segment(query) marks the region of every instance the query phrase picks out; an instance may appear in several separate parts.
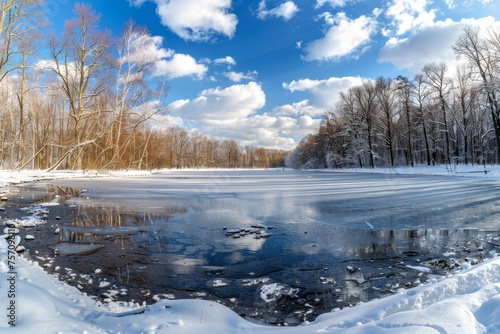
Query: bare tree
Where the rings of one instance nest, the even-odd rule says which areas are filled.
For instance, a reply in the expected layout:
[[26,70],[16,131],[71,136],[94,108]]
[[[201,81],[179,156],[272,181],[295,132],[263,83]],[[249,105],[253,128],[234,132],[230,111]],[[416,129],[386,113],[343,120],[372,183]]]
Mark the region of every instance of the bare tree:
[[477,106],[476,103],[478,95],[478,88],[473,79],[473,75],[469,66],[459,66],[456,70],[455,80],[456,86],[455,93],[455,97],[457,101],[457,108],[459,112],[457,124],[462,134],[463,150],[463,155],[464,163],[468,164],[472,155],[470,151],[471,147],[470,143],[471,133],[471,122],[472,114]]
[[396,80],[396,87],[395,87],[399,100],[401,107],[404,111],[406,122],[406,133],[405,131],[407,145],[408,155],[407,160],[413,168],[415,161],[413,150],[414,141],[413,136],[414,128],[413,124],[412,109],[412,98],[413,86],[408,77],[398,76]]
[[423,71],[427,82],[436,94],[442,115],[443,132],[445,137],[446,148],[445,154],[447,164],[451,163],[450,150],[450,141],[447,111],[448,107],[447,102],[447,96],[450,94],[452,86],[452,80],[446,77],[446,75],[448,68],[445,63],[433,63],[424,66],[421,71]]
[[[36,36],[35,24],[39,16],[37,11],[40,6],[40,1],[34,0],[0,0],[0,83],[9,78],[10,74],[20,70],[20,76],[24,78],[27,67],[26,57],[32,53],[30,49],[25,46],[31,46],[31,42]],[[7,113],[2,117],[6,122],[9,118],[9,128],[6,127],[7,123],[2,124],[3,133],[0,139],[2,142],[0,149],[0,165],[3,164],[3,159],[8,156],[10,168],[14,167],[16,160],[21,159],[24,154],[25,118],[24,109],[24,103],[17,106],[12,105],[7,109],[0,112]],[[25,89],[26,85],[20,86],[15,88],[21,90],[20,94],[24,97]],[[5,152],[6,146],[6,140],[9,140],[9,152]],[[6,85],[13,88],[14,83],[11,79]],[[25,102],[18,99],[18,102],[23,103]]]
[[364,167],[363,154],[362,128],[361,121],[361,117],[356,108],[356,100],[353,87],[346,92],[341,92],[339,105],[337,107],[338,113],[343,117],[347,119],[346,124],[346,134],[352,138],[349,145],[352,157],[356,159],[360,167]]
[[238,144],[233,140],[225,140],[221,142],[221,147],[225,161],[225,166],[229,168],[235,168],[239,165],[239,161],[241,153],[241,150]]
[[395,101],[396,97],[392,79],[381,77],[377,78],[375,83],[376,97],[381,113],[381,122],[382,131],[381,135],[383,142],[389,153],[389,163],[392,168],[395,164],[394,143],[394,122],[396,114],[395,113]]
[[473,67],[482,82],[482,86],[490,112],[493,124],[497,146],[497,162],[500,162],[500,105],[498,87],[498,69],[500,53],[500,45],[499,32],[490,32],[489,40],[485,38],[479,27],[466,27],[452,48],[458,56],[469,62]]
[[421,74],[417,74],[414,79],[414,83],[413,87],[416,103],[416,109],[418,113],[422,131],[423,140],[425,145],[426,159],[427,165],[430,166],[432,160],[432,164],[435,164],[435,157],[434,150],[431,158],[431,152],[429,143],[429,139],[427,127],[427,124],[429,120],[425,112],[427,101],[429,96],[431,92],[425,83],[424,76]]
[[50,69],[54,71],[60,81],[60,88],[63,92],[68,103],[69,122],[71,126],[66,149],[62,156],[50,169],[55,169],[68,158],[70,162],[69,168],[83,169],[83,153],[86,146],[92,144],[97,139],[94,130],[100,119],[96,117],[100,112],[94,108],[96,100],[105,90],[107,82],[106,77],[102,75],[104,70],[109,67],[108,49],[110,45],[110,32],[99,32],[98,25],[101,16],[93,11],[90,5],[84,4],[76,4],[74,10],[75,18],[66,22],[62,38],[59,41],[53,33],[49,46],[53,62],[48,65]]
[[110,143],[106,149],[112,151],[108,160],[108,166],[119,167],[127,158],[124,154],[137,129],[145,123],[151,120],[153,116],[163,110],[160,102],[166,93],[166,77],[158,79],[152,76],[159,57],[155,51],[161,42],[160,38],[151,37],[147,30],[135,26],[130,20],[126,25],[118,44],[118,55],[116,76],[115,99],[112,109],[112,119],[113,125],[111,129]]
[[41,6],[41,1],[37,0],[0,0],[0,82],[4,79],[7,74],[19,67],[19,56],[23,54],[23,50],[20,47],[20,43],[23,39],[33,37],[34,27],[38,16],[37,9]]
[[375,153],[373,144],[374,126],[376,111],[376,91],[375,86],[371,81],[366,81],[360,86],[355,87],[353,91],[355,99],[357,111],[360,115],[361,120],[364,131],[364,138],[366,141],[366,149],[368,152],[369,160],[371,169],[375,167],[375,159],[374,161]]

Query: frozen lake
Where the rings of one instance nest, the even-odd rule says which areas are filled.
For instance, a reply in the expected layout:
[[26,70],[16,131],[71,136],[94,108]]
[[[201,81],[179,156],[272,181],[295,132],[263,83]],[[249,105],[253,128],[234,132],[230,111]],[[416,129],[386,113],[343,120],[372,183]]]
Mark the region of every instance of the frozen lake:
[[[106,286],[123,292],[122,297],[107,293],[107,297],[122,300],[129,298],[151,302],[151,298],[202,298],[219,300],[241,314],[270,323],[299,323],[305,319],[310,320],[322,312],[394,293],[400,287],[418,284],[435,274],[441,274],[453,269],[451,258],[482,257],[489,242],[498,237],[498,223],[500,219],[500,182],[469,178],[279,170],[221,170],[217,171],[168,171],[145,177],[58,180],[53,182],[65,196],[67,206],[59,223],[62,232],[56,237],[50,234],[39,242],[39,252],[44,253],[43,242],[48,241],[54,248],[70,243],[90,243],[104,245],[91,254],[76,256],[57,256],[54,265],[75,270],[85,279],[75,280],[74,272],[59,272],[60,278],[80,285],[92,295]],[[294,296],[286,296],[273,303],[263,301],[262,288],[273,283],[282,284],[282,292]],[[299,314],[306,303],[315,307],[309,314]],[[79,196],[66,191],[66,187],[82,190]]]
[[121,179],[59,180],[55,184],[86,190],[85,196],[91,197],[96,204],[126,208],[140,211],[159,212],[166,208],[184,208],[190,211],[185,218],[194,218],[192,210],[203,211],[202,219],[207,227],[217,227],[226,224],[236,227],[250,223],[283,222],[290,225],[295,223],[333,227],[390,229],[437,228],[496,228],[500,215],[497,209],[500,205],[500,182],[479,179],[416,175],[399,175],[280,170],[260,171],[235,171],[171,171],[146,177],[129,177]]

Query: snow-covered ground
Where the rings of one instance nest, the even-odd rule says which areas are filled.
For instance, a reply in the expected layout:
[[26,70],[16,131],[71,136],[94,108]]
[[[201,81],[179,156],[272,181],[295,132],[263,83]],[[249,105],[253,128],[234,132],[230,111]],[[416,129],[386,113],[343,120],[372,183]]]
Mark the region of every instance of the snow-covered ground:
[[[465,266],[463,271],[451,276],[434,280],[409,290],[401,290],[397,295],[321,315],[313,322],[296,327],[275,327],[252,324],[225,307],[214,302],[197,300],[164,300],[152,305],[145,306],[115,302],[105,306],[82,294],[77,288],[71,287],[46,274],[38,264],[23,258],[11,251],[20,240],[14,238],[15,228],[3,230],[4,236],[0,240],[0,332],[5,333],[205,333],[271,333],[496,333],[500,333],[500,257],[493,258],[473,267]],[[483,166],[455,167],[441,167],[378,169],[370,172],[448,175],[500,178],[500,168],[486,166],[487,174]],[[16,183],[59,178],[90,177],[90,173],[66,172],[49,173],[0,171],[0,189],[12,183]],[[126,172],[107,175],[124,176]],[[15,328],[8,325],[15,318]]]

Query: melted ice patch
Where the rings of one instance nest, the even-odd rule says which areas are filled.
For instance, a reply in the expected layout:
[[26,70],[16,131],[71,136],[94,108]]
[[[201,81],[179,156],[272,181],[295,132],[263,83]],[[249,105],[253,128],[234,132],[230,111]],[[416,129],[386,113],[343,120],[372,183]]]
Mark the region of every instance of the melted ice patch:
[[49,247],[53,250],[55,254],[67,256],[72,255],[86,255],[91,254],[97,252],[101,248],[105,246],[101,244],[87,244],[65,243],[60,243]]

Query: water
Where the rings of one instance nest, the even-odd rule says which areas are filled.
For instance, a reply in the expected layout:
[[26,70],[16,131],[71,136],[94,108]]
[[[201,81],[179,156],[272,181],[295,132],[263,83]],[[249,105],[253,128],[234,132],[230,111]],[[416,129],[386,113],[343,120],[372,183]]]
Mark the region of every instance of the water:
[[[245,317],[271,324],[297,324],[325,312],[394,293],[400,288],[415,286],[433,277],[455,270],[464,259],[479,260],[494,246],[497,230],[498,183],[466,179],[311,172],[281,171],[170,172],[141,178],[54,181],[65,187],[48,188],[48,193],[60,195],[65,204],[52,210],[48,225],[36,228],[37,241],[31,244],[30,253],[45,263],[48,271],[102,301],[127,300],[152,303],[159,298],[201,298],[220,301]],[[71,256],[54,255],[53,249],[69,244],[99,245],[91,254]],[[261,297],[262,287],[276,282],[294,293],[267,304]],[[60,234],[52,233],[55,227],[60,227]]]

